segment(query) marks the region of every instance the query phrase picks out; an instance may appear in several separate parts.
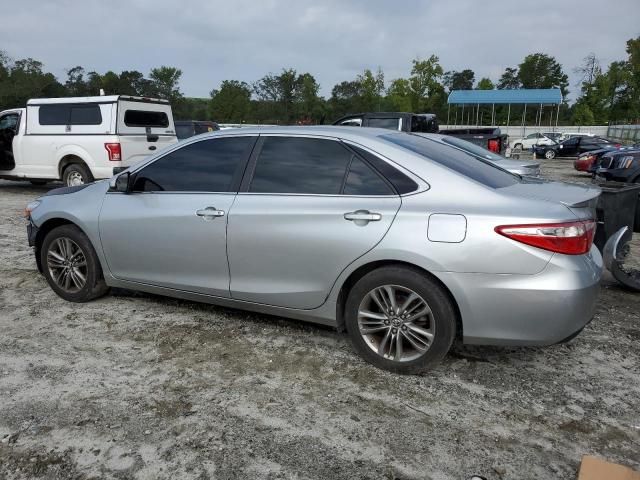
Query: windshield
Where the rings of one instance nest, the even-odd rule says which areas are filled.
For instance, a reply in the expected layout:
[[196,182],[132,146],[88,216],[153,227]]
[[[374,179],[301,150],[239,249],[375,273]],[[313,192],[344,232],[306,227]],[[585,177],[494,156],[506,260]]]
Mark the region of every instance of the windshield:
[[445,137],[441,138],[444,142],[456,147],[464,150],[474,155],[480,156],[492,162],[495,162],[504,160],[504,157],[498,155],[486,149],[468,141],[459,138],[453,137]]
[[406,133],[382,135],[380,138],[411,151],[484,185],[493,188],[501,188],[519,183],[520,178],[494,165],[487,160],[459,149],[448,146],[440,142],[416,134]]

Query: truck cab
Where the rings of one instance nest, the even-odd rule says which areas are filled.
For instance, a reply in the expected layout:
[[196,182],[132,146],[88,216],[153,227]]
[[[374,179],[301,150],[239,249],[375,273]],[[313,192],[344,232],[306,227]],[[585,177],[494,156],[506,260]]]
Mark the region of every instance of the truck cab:
[[418,114],[403,112],[369,112],[365,113],[354,114],[343,117],[334,122],[332,125],[382,128],[408,132],[437,133],[439,129],[437,118],[435,114],[424,113]]

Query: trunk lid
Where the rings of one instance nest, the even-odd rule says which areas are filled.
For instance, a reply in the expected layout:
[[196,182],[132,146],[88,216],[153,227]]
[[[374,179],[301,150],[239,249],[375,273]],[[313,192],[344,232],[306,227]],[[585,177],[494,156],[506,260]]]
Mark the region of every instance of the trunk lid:
[[502,188],[501,191],[508,194],[545,201],[563,204],[580,219],[591,218],[595,218],[595,211],[598,199],[601,193],[601,189],[595,186],[584,184],[578,184],[559,182],[550,182],[542,180],[531,180],[525,179],[520,183]]

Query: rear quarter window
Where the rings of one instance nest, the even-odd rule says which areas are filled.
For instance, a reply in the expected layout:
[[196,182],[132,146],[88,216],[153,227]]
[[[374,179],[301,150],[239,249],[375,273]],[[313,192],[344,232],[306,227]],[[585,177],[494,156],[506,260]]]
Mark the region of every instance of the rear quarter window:
[[464,176],[492,188],[500,188],[519,183],[518,177],[487,162],[459,149],[422,136],[406,133],[399,133],[392,135],[384,135],[380,138],[411,151]]

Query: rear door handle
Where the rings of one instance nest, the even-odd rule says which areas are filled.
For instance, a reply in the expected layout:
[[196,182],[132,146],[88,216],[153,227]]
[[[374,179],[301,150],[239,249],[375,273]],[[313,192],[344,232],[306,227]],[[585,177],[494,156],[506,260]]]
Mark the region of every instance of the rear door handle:
[[221,217],[225,215],[225,213],[223,210],[219,210],[212,206],[197,210],[195,213],[198,216],[203,217],[204,220],[211,220],[217,217]]
[[357,223],[367,223],[371,221],[380,221],[382,217],[381,213],[376,213],[365,210],[359,210],[352,212],[348,212],[344,214],[344,219],[349,221],[353,221]]

